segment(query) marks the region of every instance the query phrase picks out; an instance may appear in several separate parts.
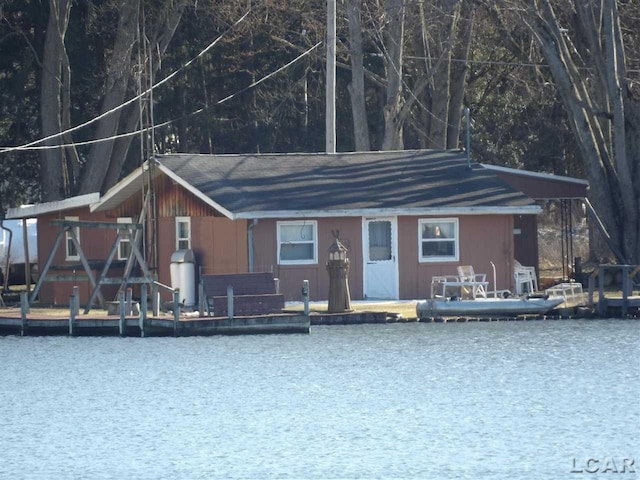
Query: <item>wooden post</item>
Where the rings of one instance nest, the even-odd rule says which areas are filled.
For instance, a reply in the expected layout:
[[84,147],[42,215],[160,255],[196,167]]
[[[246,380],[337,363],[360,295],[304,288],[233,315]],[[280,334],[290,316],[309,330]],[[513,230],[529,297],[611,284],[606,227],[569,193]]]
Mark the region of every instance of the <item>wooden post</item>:
[[309,281],[307,280],[303,280],[302,294],[304,305],[304,314],[308,317],[310,313],[309,302]]
[[119,320],[119,332],[120,336],[124,336],[125,328],[125,321],[126,309],[125,294],[121,290],[118,294],[119,308],[120,319]]
[[152,289],[152,311],[154,316],[159,316],[160,304],[159,290],[157,286],[158,285],[153,284]]
[[27,327],[27,314],[29,310],[28,296],[27,292],[23,291],[20,294],[21,316],[21,336],[24,336],[25,331]]
[[[26,291],[30,293],[31,287],[31,276],[30,255],[29,248],[28,239],[27,218],[22,219],[23,239],[23,244],[25,263],[24,267],[25,273],[25,283]],[[9,271],[6,275],[8,276]]]
[[205,299],[204,286],[202,282],[200,282],[198,286],[199,288],[198,294],[199,298],[198,302],[199,316],[200,317],[204,317],[205,315],[206,310],[205,303]]
[[598,300],[598,313],[600,316],[604,316],[606,306],[606,302],[604,290],[605,276],[605,271],[606,269],[604,265],[600,265],[599,269],[598,280],[599,299]]
[[626,317],[628,313],[628,305],[629,283],[629,265],[624,265],[622,268],[622,317]]
[[76,315],[76,296],[75,298],[76,293],[75,289],[78,287],[74,287],[74,292],[70,297],[70,304],[69,325],[68,330],[69,336],[73,336],[74,334],[74,326]]
[[594,301],[595,279],[595,278],[598,274],[599,270],[600,269],[596,268],[589,277],[588,280],[588,302],[589,306],[593,307]]
[[231,321],[232,320],[234,316],[234,303],[233,292],[233,288],[230,284],[227,287],[227,301],[228,317]]
[[173,293],[174,320],[174,336],[177,336],[178,330],[178,325],[180,314],[180,293],[179,289],[175,289]]
[[74,301],[71,307],[74,311],[74,316],[77,316],[79,313],[79,301],[80,303],[79,296],[79,288],[76,284],[76,286],[73,286],[73,293],[72,293]]
[[147,284],[142,284],[141,287],[140,310],[139,315],[139,326],[142,339],[145,335],[145,325],[147,314]]
[[125,306],[127,316],[132,314],[132,289],[133,288],[129,287],[126,290],[126,295],[125,300],[126,304]]

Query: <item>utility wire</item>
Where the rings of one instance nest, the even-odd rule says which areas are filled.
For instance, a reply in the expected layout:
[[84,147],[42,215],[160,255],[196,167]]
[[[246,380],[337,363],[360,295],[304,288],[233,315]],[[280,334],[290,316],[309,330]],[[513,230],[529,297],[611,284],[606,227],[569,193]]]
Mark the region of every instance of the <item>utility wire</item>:
[[[148,132],[164,127],[203,112],[215,106],[220,105],[245,92],[253,88],[292,65],[302,58],[309,54],[324,42],[321,41],[316,44],[289,62],[249,85],[232,94],[229,95],[208,106],[201,108],[177,118],[149,127],[130,132],[114,135],[109,137],[66,144],[39,146],[31,146],[11,147],[11,149],[23,151],[30,150],[42,150],[62,148],[70,146],[80,146],[104,142]],[[1,153],[6,150],[2,150]]]
[[[205,54],[218,43],[226,35],[233,30],[248,16],[252,9],[250,8],[247,12],[196,56],[166,77],[162,80],[150,87],[145,91],[125,102],[98,116],[86,122],[66,130],[31,142],[20,146],[6,147],[0,149],[0,154],[18,150],[26,150],[33,146],[54,138],[76,131],[89,125],[123,108],[136,101],[140,98],[146,95],[154,89],[162,85],[170,80]],[[54,148],[60,147],[60,145],[54,146]],[[105,141],[109,139],[99,139]],[[81,143],[75,144],[80,145]]]

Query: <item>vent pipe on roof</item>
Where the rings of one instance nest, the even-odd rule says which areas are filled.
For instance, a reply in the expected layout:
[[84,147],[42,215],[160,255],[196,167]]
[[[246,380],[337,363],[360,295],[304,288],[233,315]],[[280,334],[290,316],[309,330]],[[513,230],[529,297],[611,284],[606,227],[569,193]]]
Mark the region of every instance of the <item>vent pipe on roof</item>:
[[466,119],[466,150],[467,168],[471,170],[470,155],[470,110],[467,106],[464,110],[464,115]]

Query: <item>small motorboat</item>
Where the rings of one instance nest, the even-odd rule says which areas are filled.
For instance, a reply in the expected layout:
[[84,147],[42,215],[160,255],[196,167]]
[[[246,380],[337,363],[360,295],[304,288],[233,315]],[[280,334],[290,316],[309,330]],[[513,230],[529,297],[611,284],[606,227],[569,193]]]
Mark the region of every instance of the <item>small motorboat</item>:
[[474,299],[442,298],[429,299],[417,303],[416,309],[418,318],[433,318],[451,316],[487,317],[489,316],[508,317],[531,314],[544,314],[557,307],[566,300],[561,297],[549,297],[545,295],[538,296],[505,298],[478,298]]

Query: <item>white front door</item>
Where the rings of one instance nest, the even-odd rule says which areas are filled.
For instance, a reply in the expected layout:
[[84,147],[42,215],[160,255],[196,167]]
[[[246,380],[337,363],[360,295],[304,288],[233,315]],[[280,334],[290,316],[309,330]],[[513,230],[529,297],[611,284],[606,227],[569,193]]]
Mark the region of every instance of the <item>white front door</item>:
[[368,299],[397,299],[399,295],[398,278],[397,247],[397,217],[375,217],[373,218],[363,218],[363,269],[363,279],[364,297]]

